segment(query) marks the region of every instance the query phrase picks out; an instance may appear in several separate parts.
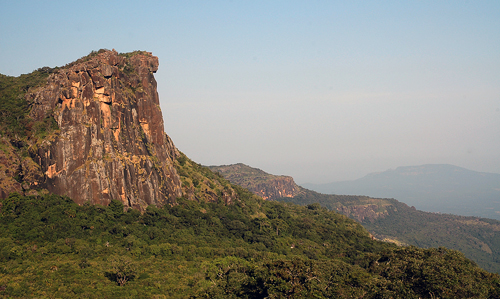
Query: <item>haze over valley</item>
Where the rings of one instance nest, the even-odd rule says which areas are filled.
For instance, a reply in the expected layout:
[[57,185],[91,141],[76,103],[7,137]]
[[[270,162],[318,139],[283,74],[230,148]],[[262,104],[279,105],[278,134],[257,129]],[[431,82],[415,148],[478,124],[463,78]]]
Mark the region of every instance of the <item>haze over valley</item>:
[[369,174],[357,180],[335,182],[324,184],[300,184],[304,187],[326,194],[339,194],[362,195],[385,198],[393,198],[424,211],[446,213],[459,215],[485,217],[500,220],[500,174],[477,172],[451,165],[441,164],[430,164],[428,165],[399,167],[395,169],[387,170],[382,172]]

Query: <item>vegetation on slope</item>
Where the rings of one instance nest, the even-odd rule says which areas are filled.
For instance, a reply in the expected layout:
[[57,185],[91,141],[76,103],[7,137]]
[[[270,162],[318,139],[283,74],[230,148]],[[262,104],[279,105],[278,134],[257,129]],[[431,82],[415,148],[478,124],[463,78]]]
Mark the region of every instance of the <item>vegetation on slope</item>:
[[212,171],[208,168],[197,163],[188,158],[184,153],[178,151],[177,158],[174,162],[175,168],[181,179],[182,185],[183,199],[195,200],[199,202],[219,202],[229,204],[238,198],[237,189],[241,195],[242,192],[249,196],[253,196],[254,199],[259,198],[236,185],[233,185],[218,173]]
[[[358,221],[371,233],[379,239],[401,244],[411,245],[426,248],[443,246],[463,252],[467,257],[472,259],[485,269],[492,272],[500,273],[500,222],[489,219],[423,212],[391,198],[374,198],[366,196],[321,194],[298,186],[300,193],[292,198],[285,197],[277,199],[280,201],[306,205],[317,203],[330,210],[339,212]],[[264,171],[241,164],[221,166],[210,166],[211,169],[218,171],[233,183],[248,187],[255,192],[254,186],[272,182],[273,178],[278,177]]]
[[40,121],[35,121],[28,116],[31,107],[25,96],[30,89],[35,88],[46,82],[48,76],[56,70],[46,67],[37,70],[29,74],[24,74],[18,77],[7,76],[0,74],[0,191],[0,197],[6,197],[9,192],[16,191],[22,192],[28,185],[23,183],[25,179],[29,181],[39,174],[38,167],[29,156],[29,149],[40,140],[47,137],[52,132],[57,131],[58,127],[54,118],[49,116]]
[[24,74],[18,77],[7,76],[0,74],[0,130],[1,134],[6,136],[13,140],[20,142],[25,138],[44,134],[47,130],[58,126],[53,119],[48,118],[41,122],[35,122],[28,117],[30,106],[28,102],[24,97],[30,88],[34,88],[41,85],[55,69],[45,67],[37,70],[29,74]]
[[28,297],[86,298],[109,297],[148,298],[229,298],[233,297],[252,298],[309,298],[429,298],[433,297],[448,298],[464,297],[493,298],[500,296],[500,276],[483,271],[457,251],[443,249],[421,249],[414,247],[401,247],[373,240],[360,225],[344,216],[327,210],[318,205],[300,206],[257,199],[247,191],[237,188],[239,200],[230,205],[181,200],[178,205],[161,207],[150,206],[142,216],[137,210],[124,211],[121,202],[113,201],[108,207],[86,205],[78,206],[68,198],[52,195],[25,197],[14,194],[2,202],[0,221],[0,296],[17,298]]
[[[483,268],[491,272],[500,273],[500,222],[490,219],[424,212],[415,209],[393,199],[373,199],[373,204],[379,203],[382,216],[374,218],[365,218],[359,222],[378,239],[391,241],[401,244],[408,244],[425,248],[443,246],[461,251],[469,258],[475,261]],[[283,198],[279,201],[298,203],[302,205],[317,203],[331,210],[338,211],[339,207],[346,206],[358,207],[366,204],[366,197],[362,196],[332,195],[321,194],[313,191],[309,191],[293,198]],[[355,214],[349,216],[355,219]]]
[[412,209],[402,203],[398,203],[389,209],[389,213],[387,217],[378,219],[376,221],[363,223],[366,228],[380,238],[396,238],[404,243],[426,248],[430,247],[443,246],[461,251],[468,257],[472,259],[485,269],[492,272],[500,273],[500,222],[496,220],[491,219],[445,214],[430,213]]
[[241,163],[237,163],[239,164],[216,166],[208,166],[212,171],[220,173],[228,180],[239,185],[249,189],[248,187],[257,185],[261,183],[265,183],[277,177],[277,176],[265,172],[259,169],[250,167]]

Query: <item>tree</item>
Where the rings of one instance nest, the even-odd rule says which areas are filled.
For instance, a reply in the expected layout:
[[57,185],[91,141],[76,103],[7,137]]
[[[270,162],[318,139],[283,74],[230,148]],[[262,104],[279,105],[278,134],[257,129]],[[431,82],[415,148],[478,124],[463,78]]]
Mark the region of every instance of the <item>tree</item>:
[[128,257],[124,256],[113,256],[111,259],[111,265],[110,270],[105,275],[111,280],[117,282],[119,286],[123,286],[129,281],[135,278],[137,274],[137,270],[136,266]]

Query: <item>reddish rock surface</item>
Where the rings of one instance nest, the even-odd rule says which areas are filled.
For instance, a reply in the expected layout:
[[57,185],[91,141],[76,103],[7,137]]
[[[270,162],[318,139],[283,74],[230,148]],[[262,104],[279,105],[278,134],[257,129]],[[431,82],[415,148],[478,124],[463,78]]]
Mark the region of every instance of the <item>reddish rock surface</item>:
[[271,178],[265,183],[260,183],[253,187],[255,190],[249,190],[262,197],[262,198],[266,200],[275,200],[279,198],[288,197],[293,197],[297,195],[300,191],[299,187],[295,183],[292,177],[286,176],[276,176],[275,178]]
[[162,205],[174,202],[177,197],[181,196],[181,181],[172,164],[177,152],[172,142],[164,132],[155,78],[152,74],[158,70],[158,58],[146,52],[140,52],[122,55],[113,50],[102,52],[88,59],[84,59],[60,70],[49,77],[48,84],[27,95],[28,100],[33,103],[30,115],[36,120],[41,120],[48,115],[53,115],[59,127],[59,131],[55,132],[41,143],[32,155],[32,159],[38,164],[43,177],[33,182],[56,194],[67,195],[80,205],[86,202],[106,205],[113,199],[121,200],[126,206],[144,210],[148,204]]

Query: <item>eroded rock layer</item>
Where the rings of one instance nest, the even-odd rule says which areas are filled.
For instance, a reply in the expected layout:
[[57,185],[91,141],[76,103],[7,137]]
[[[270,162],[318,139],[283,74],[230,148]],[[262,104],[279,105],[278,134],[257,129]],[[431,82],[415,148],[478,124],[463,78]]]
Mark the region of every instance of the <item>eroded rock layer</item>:
[[52,115],[59,126],[59,130],[44,140],[32,154],[33,160],[39,165],[44,176],[40,184],[51,192],[68,196],[78,203],[107,204],[113,199],[121,200],[124,205],[142,210],[149,204],[163,205],[173,201],[181,195],[181,185],[179,177],[172,164],[177,152],[172,142],[164,132],[156,84],[153,74],[158,68],[158,58],[146,52],[136,52],[123,55],[113,50],[100,53],[83,61],[74,63],[51,75],[48,80],[48,84],[27,95],[28,99],[33,105],[30,115],[37,121]]

